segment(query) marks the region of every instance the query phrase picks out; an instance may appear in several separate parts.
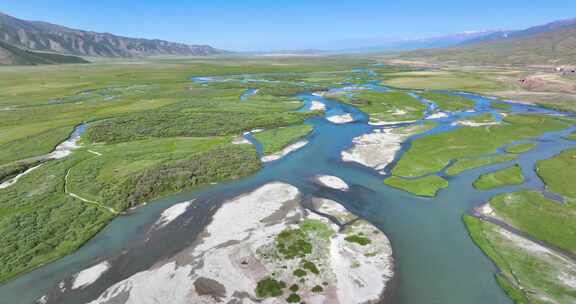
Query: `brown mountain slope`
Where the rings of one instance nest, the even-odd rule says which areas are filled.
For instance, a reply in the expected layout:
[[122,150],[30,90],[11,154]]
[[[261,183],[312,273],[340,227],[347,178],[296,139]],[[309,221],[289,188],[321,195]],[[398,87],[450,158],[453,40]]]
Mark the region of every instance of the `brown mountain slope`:
[[504,35],[495,36],[491,39],[483,40],[452,48],[433,50],[425,50],[403,53],[402,56],[417,58],[425,58],[435,61],[449,62],[451,61],[480,64],[547,65],[575,64],[576,60],[576,19],[559,21],[544,25],[535,27],[520,31],[509,32]]
[[156,40],[122,37],[107,33],[100,33],[73,29],[44,22],[22,20],[0,13],[0,40],[15,46],[33,51],[52,52],[82,56],[123,57],[162,55],[183,55],[188,56],[211,55],[224,52],[207,45],[188,45],[160,40]]
[[79,57],[74,56],[50,53],[36,52],[21,49],[1,41],[0,42],[0,65],[27,65],[50,64],[75,63],[87,63],[89,62]]

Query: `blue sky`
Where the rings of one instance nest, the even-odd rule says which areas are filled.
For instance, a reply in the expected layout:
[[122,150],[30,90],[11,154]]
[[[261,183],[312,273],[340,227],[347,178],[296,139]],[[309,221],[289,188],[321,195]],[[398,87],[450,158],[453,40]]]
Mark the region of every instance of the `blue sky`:
[[232,50],[272,50],[309,48],[334,49],[361,47],[391,39],[428,37],[472,30],[525,28],[555,20],[576,17],[576,0],[522,0],[431,1],[419,0],[352,0],[348,1],[304,0],[238,0],[234,1],[214,0],[193,1],[175,0],[104,0],[82,1],[58,0],[3,0],[0,4],[0,11],[24,19],[46,21],[75,28],[105,32],[134,37],[155,38],[188,43],[210,44],[220,48]]

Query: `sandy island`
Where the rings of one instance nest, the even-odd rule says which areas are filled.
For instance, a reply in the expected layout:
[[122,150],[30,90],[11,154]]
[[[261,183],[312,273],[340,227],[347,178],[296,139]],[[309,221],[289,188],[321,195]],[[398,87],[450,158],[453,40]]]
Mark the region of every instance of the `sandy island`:
[[393,161],[396,154],[401,148],[401,143],[411,136],[424,130],[425,126],[418,125],[404,128],[392,128],[377,130],[371,133],[360,136],[353,139],[353,147],[347,150],[341,152],[343,161],[352,162],[356,162],[381,172]]
[[84,288],[85,287],[92,284],[98,280],[102,274],[106,272],[110,268],[110,264],[106,261],[105,261],[84,270],[78,273],[75,277],[72,285],[72,289]]
[[181,215],[186,212],[186,211],[193,201],[193,200],[189,201],[188,201],[176,204],[164,210],[155,224],[158,228],[164,227],[165,226],[177,218]]
[[326,108],[325,104],[322,103],[317,101],[312,101],[310,105],[309,111],[324,111]]
[[335,176],[325,175],[320,175],[315,178],[316,182],[321,185],[327,187],[339,190],[349,190],[349,188],[348,184],[341,179]]
[[[380,299],[393,273],[392,249],[386,236],[366,221],[358,220],[342,229],[327,218],[303,209],[300,204],[300,191],[287,183],[273,182],[224,203],[216,213],[197,241],[187,249],[145,271],[140,272],[110,287],[95,300],[89,303],[125,304],[182,303],[286,303],[287,297],[292,294],[298,296],[300,302],[345,304],[374,302]],[[323,211],[341,219],[355,217],[334,201],[318,199],[316,205]],[[279,291],[274,295],[265,292],[271,288]],[[259,289],[260,285],[269,287]]]
[[354,121],[354,119],[351,114],[347,113],[349,114],[338,115],[327,117],[326,119],[331,122],[337,124],[342,124],[349,123]]

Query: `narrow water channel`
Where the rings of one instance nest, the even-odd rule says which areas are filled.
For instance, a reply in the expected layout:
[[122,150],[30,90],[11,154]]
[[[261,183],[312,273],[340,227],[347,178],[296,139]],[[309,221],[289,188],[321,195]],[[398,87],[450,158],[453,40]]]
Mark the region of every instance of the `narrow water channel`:
[[[527,187],[542,190],[542,184],[533,172],[536,160],[548,158],[576,144],[562,138],[574,129],[546,134],[535,141],[539,146],[511,162],[480,168],[449,178],[450,186],[442,191],[434,198],[420,198],[382,184],[384,177],[373,170],[354,163],[341,162],[340,151],[350,148],[353,138],[367,133],[379,127],[369,125],[367,115],[350,106],[309,93],[298,96],[307,104],[314,100],[325,104],[327,109],[324,117],[316,117],[307,120],[316,129],[308,138],[309,144],[277,161],[267,164],[256,174],[247,178],[187,193],[182,193],[148,204],[114,220],[101,232],[78,251],[55,262],[0,286],[0,304],[33,303],[45,294],[49,295],[47,303],[70,304],[84,303],[96,298],[108,287],[190,246],[221,202],[272,181],[283,181],[298,187],[303,194],[330,198],[341,203],[352,212],[376,225],[390,238],[394,252],[396,275],[387,295],[388,303],[399,304],[431,303],[458,304],[512,303],[496,283],[494,276],[497,270],[491,261],[472,243],[462,222],[463,215],[495,194]],[[476,191],[471,183],[481,174],[502,168],[518,162],[527,177],[523,185],[488,191]],[[457,119],[489,112],[498,115],[490,106],[491,101],[479,96],[465,94],[478,103],[474,113],[452,113],[436,120],[437,128],[409,139],[397,158],[407,149],[414,138],[447,131],[456,127],[451,124]],[[83,289],[71,290],[69,286],[74,274],[104,260],[111,264],[111,268],[95,283]],[[157,230],[151,228],[162,211],[175,204],[194,199],[191,209],[164,228]],[[339,176],[351,186],[350,191],[344,192],[318,186],[311,181],[318,173]],[[350,113],[356,122],[345,124],[332,124],[325,117]],[[513,112],[553,113],[553,111],[523,105],[511,107]],[[370,82],[365,88],[385,91],[383,87]],[[200,80],[207,82],[215,80],[207,77]]]

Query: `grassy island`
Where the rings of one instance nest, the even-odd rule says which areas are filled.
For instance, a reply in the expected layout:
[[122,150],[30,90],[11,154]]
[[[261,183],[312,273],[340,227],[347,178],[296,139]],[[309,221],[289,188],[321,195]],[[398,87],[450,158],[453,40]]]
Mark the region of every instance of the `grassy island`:
[[286,127],[271,129],[256,133],[252,136],[263,146],[263,151],[265,155],[273,154],[282,150],[286,147],[304,137],[314,130],[312,126],[304,124],[295,126]]
[[432,197],[436,196],[437,192],[442,189],[448,187],[448,182],[441,177],[434,175],[420,178],[410,178],[410,179],[394,176],[392,176],[384,180],[384,183],[389,186],[403,190],[419,196]]
[[524,183],[524,178],[522,174],[520,166],[516,165],[498,171],[485,174],[481,175],[474,183],[474,188],[482,190],[488,190],[501,187],[513,185],[518,185]]

